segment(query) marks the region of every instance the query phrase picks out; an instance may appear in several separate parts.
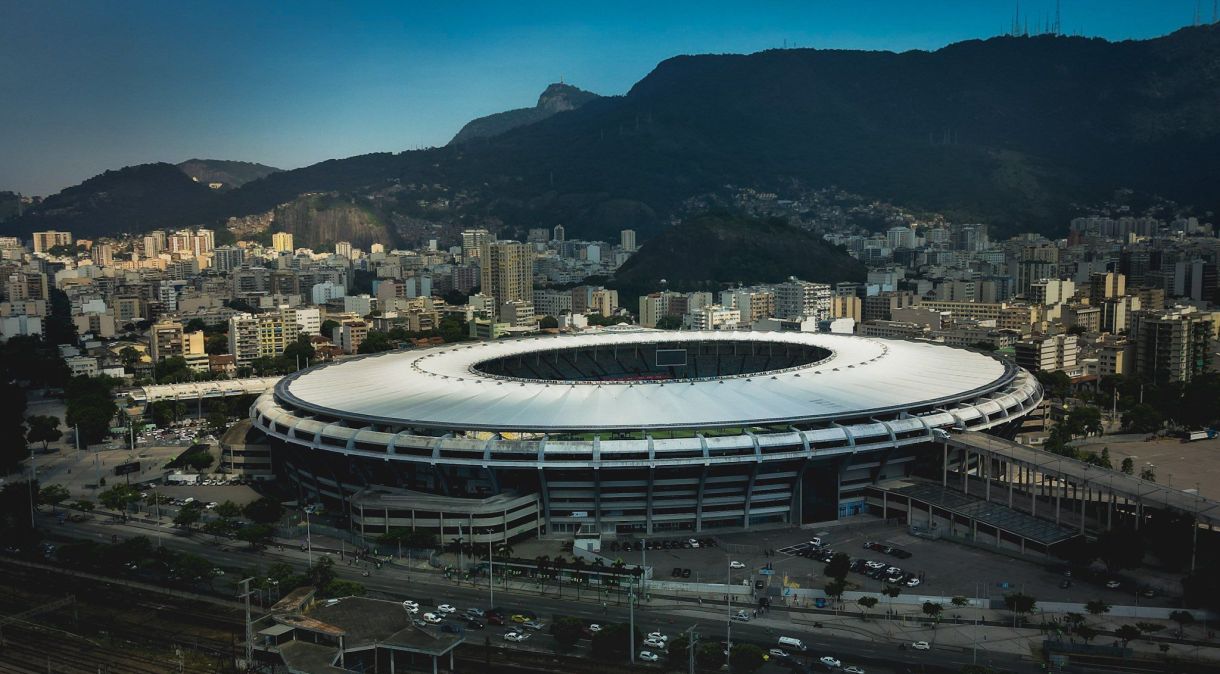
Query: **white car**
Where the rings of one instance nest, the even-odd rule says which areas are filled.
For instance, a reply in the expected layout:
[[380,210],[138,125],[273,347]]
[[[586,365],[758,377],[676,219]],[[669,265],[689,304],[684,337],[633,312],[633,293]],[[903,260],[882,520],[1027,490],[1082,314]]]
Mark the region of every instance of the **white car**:
[[418,613],[419,607],[418,603],[410,600],[402,601],[402,607],[408,612],[412,614]]
[[929,642],[925,641],[919,641],[912,643],[912,647],[916,650],[930,650],[930,646]]
[[920,579],[916,578],[910,578],[904,583],[908,587],[915,587],[921,584]]
[[644,650],[639,653],[639,659],[646,662],[656,662],[660,659],[658,655],[649,651]]
[[646,637],[648,639],[654,639],[663,642],[667,642],[668,638],[665,634],[658,632],[654,631],[647,634]]
[[823,656],[818,660],[825,666],[831,668],[841,668],[841,661],[831,656]]
[[648,648],[653,649],[660,650],[664,650],[666,646],[665,642],[657,639],[651,639],[651,638],[644,641],[643,645]]
[[433,625],[441,623],[444,619],[442,617],[434,613],[429,612],[422,615],[422,619],[429,624],[433,624]]
[[871,560],[865,563],[866,567],[873,569],[879,569],[885,567],[887,563],[879,561]]
[[590,624],[588,627],[588,631],[592,633],[596,633],[602,631],[602,626],[599,624]]
[[456,608],[451,605],[446,604],[442,604],[437,607],[438,612],[443,614],[448,615],[456,612]]
[[782,649],[776,648],[772,648],[767,652],[771,657],[780,658],[785,658],[790,657],[788,653]]
[[865,674],[865,670],[857,666],[847,666],[843,671],[848,674]]
[[503,637],[505,640],[513,642],[521,642],[526,640],[529,635],[520,632],[511,631],[504,633]]
[[814,537],[807,542],[808,546],[813,547],[822,547],[823,543],[822,539],[819,537]]
[[731,569],[745,569],[746,565],[739,561],[733,560],[735,561],[731,561],[729,565]]
[[688,543],[690,544],[692,548],[699,548],[700,544],[698,540],[693,538],[692,539],[688,539]]
[[1111,580],[1106,582],[1105,587],[1109,589],[1119,589],[1121,586],[1121,582],[1117,580]]

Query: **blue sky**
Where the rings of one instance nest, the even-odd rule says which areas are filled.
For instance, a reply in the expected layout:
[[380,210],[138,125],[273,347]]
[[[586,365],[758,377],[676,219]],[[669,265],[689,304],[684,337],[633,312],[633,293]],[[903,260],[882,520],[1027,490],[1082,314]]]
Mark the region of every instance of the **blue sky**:
[[[290,169],[330,158],[443,144],[470,118],[532,104],[547,84],[560,79],[601,94],[622,94],[663,59],[679,54],[749,52],[785,46],[891,50],[934,49],[959,40],[992,36],[1008,28],[1015,4],[1010,0],[907,1],[701,2],[433,3],[316,1],[262,2],[0,0],[0,179],[0,188],[45,195],[110,168],[153,161],[179,161],[192,157],[248,160]],[[1064,31],[1118,39],[1154,37],[1192,23],[1196,0],[1062,0]],[[1031,25],[1054,14],[1055,0],[1021,0]],[[1204,18],[1209,20],[1213,3],[1202,0]]]

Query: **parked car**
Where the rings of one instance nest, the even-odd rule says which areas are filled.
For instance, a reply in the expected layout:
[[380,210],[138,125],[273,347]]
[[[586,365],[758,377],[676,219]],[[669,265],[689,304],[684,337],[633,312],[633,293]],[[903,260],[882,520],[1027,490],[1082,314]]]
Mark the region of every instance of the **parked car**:
[[437,612],[447,615],[451,614],[456,612],[456,608],[451,605],[447,604],[442,604],[437,607]]
[[523,624],[525,628],[537,631],[543,629],[544,623],[538,620],[530,620]]
[[1121,582],[1117,580],[1110,580],[1105,583],[1105,587],[1109,589],[1119,589],[1121,586]]
[[831,656],[822,656],[818,661],[825,666],[831,668],[836,668],[836,669],[841,667],[841,661]]
[[925,641],[917,641],[912,643],[912,647],[916,650],[930,650],[930,646],[929,642]]
[[648,639],[655,639],[662,642],[667,642],[669,636],[659,632],[655,631],[647,634],[646,637]]
[[865,670],[857,666],[852,666],[844,667],[843,671],[848,674],[865,674]]
[[740,561],[732,560],[729,565],[731,569],[745,569],[746,565]]
[[590,624],[587,628],[589,632],[594,633],[600,632],[602,630],[602,626],[599,624],[593,623],[595,624]]
[[419,609],[418,603],[410,600],[406,600],[402,602],[403,608],[409,613],[414,614],[418,613]]
[[430,613],[424,613],[421,617],[426,623],[434,625],[442,622],[443,618],[435,613],[428,612]]
[[788,653],[782,649],[776,648],[772,648],[768,650],[768,655],[774,658],[785,658],[790,657]]
[[506,641],[517,642],[521,642],[525,641],[528,637],[528,635],[520,632],[509,631],[504,634],[503,637]]
[[640,660],[647,662],[656,662],[660,659],[658,655],[649,651],[645,650],[640,652],[638,656]]
[[646,639],[643,644],[646,647],[652,649],[661,650],[665,649],[666,645],[665,642],[659,640],[653,639]]

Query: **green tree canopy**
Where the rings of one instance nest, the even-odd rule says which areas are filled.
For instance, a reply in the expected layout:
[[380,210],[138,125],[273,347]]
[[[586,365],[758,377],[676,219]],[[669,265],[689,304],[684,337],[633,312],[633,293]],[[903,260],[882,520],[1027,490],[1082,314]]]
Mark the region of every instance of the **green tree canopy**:
[[756,645],[747,643],[734,643],[730,652],[729,661],[731,671],[741,674],[751,674],[759,669],[765,664],[764,651]]
[[257,523],[264,524],[272,524],[278,522],[283,515],[284,510],[282,505],[275,499],[268,497],[263,497],[244,506],[243,512],[247,518]]
[[45,451],[49,442],[58,441],[63,435],[59,428],[59,420],[57,416],[41,415],[32,415],[25,420],[28,426],[27,438],[28,442],[42,442]]

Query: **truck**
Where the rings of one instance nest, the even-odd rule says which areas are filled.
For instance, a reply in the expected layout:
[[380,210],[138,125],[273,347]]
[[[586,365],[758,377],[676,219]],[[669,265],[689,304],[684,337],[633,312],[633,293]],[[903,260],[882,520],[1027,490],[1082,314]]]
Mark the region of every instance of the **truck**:
[[1183,433],[1182,442],[1191,442],[1208,439],[1214,437],[1215,431],[1210,429],[1208,430],[1190,430]]

